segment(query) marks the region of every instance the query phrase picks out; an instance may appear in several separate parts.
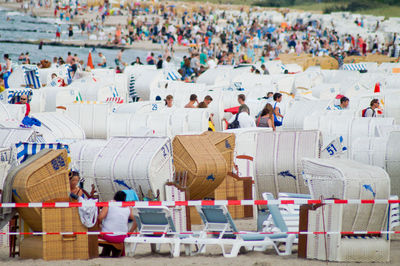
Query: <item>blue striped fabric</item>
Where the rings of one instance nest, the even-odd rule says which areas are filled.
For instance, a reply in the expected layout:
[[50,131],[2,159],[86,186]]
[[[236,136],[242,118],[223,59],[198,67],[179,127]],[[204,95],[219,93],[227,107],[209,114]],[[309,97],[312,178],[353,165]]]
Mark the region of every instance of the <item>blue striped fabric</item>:
[[30,89],[7,89],[6,91],[8,95],[7,94],[7,99],[8,103],[13,104],[19,101],[19,97],[23,95],[27,95],[28,97],[32,95],[32,90]]
[[17,152],[17,161],[20,163],[24,162],[29,156],[34,155],[40,151],[44,149],[53,149],[55,150],[66,149],[69,154],[69,146],[61,143],[33,143],[21,142],[16,144],[15,144]]
[[346,70],[354,71],[367,70],[367,68],[365,64],[361,64],[359,63],[357,64],[344,64],[343,69]]
[[129,97],[133,100],[131,101],[136,102],[140,99],[139,98],[136,91],[135,86],[135,82],[136,82],[134,74],[131,74],[129,80],[129,84],[128,88],[129,92]]
[[178,80],[180,80],[182,76],[176,71],[169,71],[167,74],[167,78],[165,79],[173,81]]
[[66,70],[67,77],[67,81],[68,85],[71,84],[72,80],[71,71],[72,73],[72,66],[68,64],[65,64],[65,68],[67,71]]
[[37,66],[31,65],[22,66],[22,68],[24,70],[24,74],[26,85],[26,87],[28,87],[32,86],[36,89],[41,88],[41,85],[39,77],[38,68]]
[[110,86],[110,89],[113,95],[113,97],[119,97],[119,95],[115,86]]

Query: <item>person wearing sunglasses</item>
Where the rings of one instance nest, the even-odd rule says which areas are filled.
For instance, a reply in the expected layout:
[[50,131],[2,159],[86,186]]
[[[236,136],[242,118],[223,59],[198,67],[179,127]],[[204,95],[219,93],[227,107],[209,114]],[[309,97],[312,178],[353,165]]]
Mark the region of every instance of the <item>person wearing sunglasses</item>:
[[20,97],[20,101],[15,104],[25,104],[26,106],[26,111],[25,116],[28,116],[30,112],[30,104],[28,102],[28,97],[27,95],[23,95]]

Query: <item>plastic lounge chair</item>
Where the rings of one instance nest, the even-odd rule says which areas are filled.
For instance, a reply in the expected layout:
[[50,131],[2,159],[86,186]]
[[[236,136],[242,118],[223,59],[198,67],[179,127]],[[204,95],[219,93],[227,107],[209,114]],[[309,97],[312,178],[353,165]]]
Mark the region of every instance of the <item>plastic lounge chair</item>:
[[[138,225],[139,231],[138,235],[129,237],[125,239],[125,250],[127,256],[134,256],[136,250],[137,244],[154,244],[159,247],[160,244],[169,244],[171,256],[175,257],[179,257],[180,253],[180,237],[176,232],[174,224],[172,219],[170,210],[166,207],[152,207],[150,206],[145,208],[134,208],[134,215]],[[152,251],[154,246],[152,245]]]
[[[255,232],[239,232],[226,206],[196,206],[197,209],[205,226],[199,237],[194,237],[180,240],[182,244],[196,244],[199,249],[196,253],[202,253],[206,245],[218,245],[221,247],[224,257],[237,257],[240,250],[243,247],[249,250],[250,249],[257,251],[265,251],[269,246],[273,246],[279,255],[287,255],[291,254],[291,246],[295,236],[293,235],[288,235],[284,233],[271,235],[262,234]],[[275,239],[286,239],[287,241],[286,252],[280,252],[275,243]],[[225,247],[227,245],[233,245],[230,253],[226,252]],[[210,233],[214,236],[209,238]]]
[[[259,211],[258,222],[259,230],[265,232],[285,232],[281,230],[292,232],[292,231],[296,232],[299,231],[299,222],[300,204],[280,204],[279,206],[275,205],[267,205],[267,212],[261,213],[261,215]],[[311,195],[307,194],[283,193],[279,193],[279,199],[286,200],[311,199]],[[264,200],[274,200],[273,194],[269,193],[263,193],[262,195]],[[298,239],[297,237],[293,243],[298,243]],[[277,224],[278,221],[281,224]]]

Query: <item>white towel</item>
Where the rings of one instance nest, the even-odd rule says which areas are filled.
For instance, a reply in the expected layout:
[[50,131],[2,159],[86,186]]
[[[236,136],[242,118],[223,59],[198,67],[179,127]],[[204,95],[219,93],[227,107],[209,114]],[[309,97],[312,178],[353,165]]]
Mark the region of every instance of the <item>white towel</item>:
[[[80,219],[83,225],[84,225],[88,228],[89,228],[93,227],[96,223],[98,215],[98,209],[96,206],[82,206],[78,208],[79,212]],[[95,199],[85,199],[81,197],[79,197],[79,202],[82,202],[83,204],[84,205],[85,202],[96,202],[99,200]]]

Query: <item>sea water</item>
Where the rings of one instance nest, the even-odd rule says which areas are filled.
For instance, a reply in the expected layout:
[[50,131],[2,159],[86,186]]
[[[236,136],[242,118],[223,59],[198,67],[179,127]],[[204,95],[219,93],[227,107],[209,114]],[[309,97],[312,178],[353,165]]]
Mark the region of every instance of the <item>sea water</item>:
[[[119,50],[117,49],[110,49],[96,48],[94,51],[93,48],[85,47],[58,46],[44,45],[40,51],[38,44],[14,43],[6,43],[7,40],[35,41],[44,40],[54,40],[56,29],[60,19],[48,18],[43,18],[33,17],[28,14],[21,12],[9,10],[4,8],[0,8],[0,63],[4,54],[8,53],[13,62],[17,62],[20,54],[28,52],[32,63],[37,63],[41,60],[45,59],[51,62],[54,57],[60,57],[67,58],[67,53],[77,54],[79,58],[87,62],[88,54],[91,50],[94,65],[101,62],[97,52],[102,52],[105,56],[107,60],[107,67],[116,67],[114,60]],[[126,49],[123,55],[123,61],[129,64],[135,61],[136,57],[140,57],[144,63],[149,51],[136,49]],[[82,35],[75,24],[73,40],[87,40],[87,34]],[[67,34],[68,24],[62,22],[62,39],[67,39]],[[177,63],[183,56],[185,52],[176,52],[174,60]],[[162,52],[154,51],[155,58]]]

